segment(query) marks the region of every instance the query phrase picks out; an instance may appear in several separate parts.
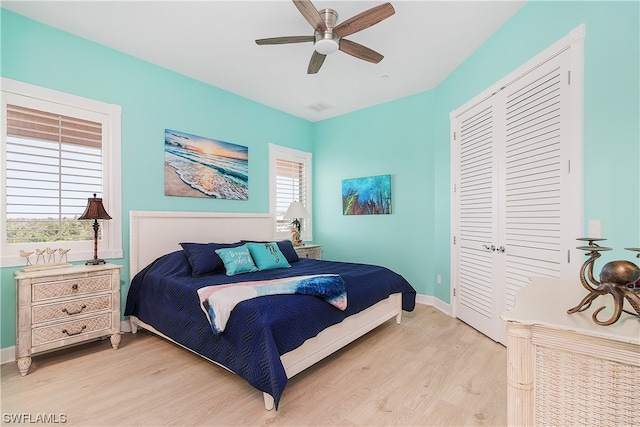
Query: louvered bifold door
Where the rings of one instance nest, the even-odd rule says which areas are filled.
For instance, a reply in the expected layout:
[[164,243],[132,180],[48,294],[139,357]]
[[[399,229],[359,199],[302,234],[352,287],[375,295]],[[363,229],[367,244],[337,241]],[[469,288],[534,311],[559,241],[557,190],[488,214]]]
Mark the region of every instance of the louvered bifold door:
[[457,317],[491,338],[496,339],[497,329],[497,303],[496,284],[497,266],[492,245],[497,242],[498,222],[498,194],[496,190],[498,183],[498,174],[496,148],[496,112],[491,99],[464,113],[456,123],[454,142],[458,151],[459,180],[454,191],[458,208],[457,261],[459,272],[455,298],[457,302],[456,312]]
[[[567,184],[570,169],[568,143],[567,103],[569,76],[562,55],[544,64],[507,88],[503,98],[505,111],[504,172],[504,200],[499,243],[505,247],[504,257],[505,269],[503,306],[499,307],[500,312],[513,309],[515,293],[533,277],[547,277],[560,278],[567,263],[567,245],[562,231],[575,229],[570,215],[572,198]],[[568,236],[571,243],[575,237]]]
[[454,177],[454,257],[454,308],[456,316],[496,341],[506,343],[506,328],[499,315],[513,308],[516,293],[534,277],[576,278],[576,262],[571,263],[571,253],[581,232],[580,173],[572,171],[571,164],[578,165],[580,156],[576,154],[576,127],[571,122],[575,117],[575,86],[571,87],[568,49],[550,58],[465,110],[461,110],[452,116]]

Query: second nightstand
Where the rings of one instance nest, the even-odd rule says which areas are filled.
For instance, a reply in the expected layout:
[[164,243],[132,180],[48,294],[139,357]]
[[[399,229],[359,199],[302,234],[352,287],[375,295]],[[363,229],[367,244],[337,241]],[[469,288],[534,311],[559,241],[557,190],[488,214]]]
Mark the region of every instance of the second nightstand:
[[322,245],[309,244],[309,245],[298,246],[294,247],[295,250],[299,257],[302,258],[316,259],[318,260],[322,259]]

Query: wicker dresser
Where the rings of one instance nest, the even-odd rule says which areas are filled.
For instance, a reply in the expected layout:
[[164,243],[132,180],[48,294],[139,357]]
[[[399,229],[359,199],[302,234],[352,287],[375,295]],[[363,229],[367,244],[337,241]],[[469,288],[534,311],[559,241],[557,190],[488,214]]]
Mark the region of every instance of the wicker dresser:
[[564,281],[553,279],[535,279],[531,284],[522,288],[516,296],[515,309],[502,315],[507,322],[508,378],[507,401],[509,425],[534,426],[623,426],[640,425],[640,405],[637,400],[640,395],[640,323],[636,317],[623,313],[619,321],[609,326],[600,326],[593,323],[591,316],[596,308],[607,306],[598,319],[608,319],[612,312],[612,298],[608,296],[596,299],[588,311],[569,315],[565,311],[577,305],[587,293],[578,281]]
[[16,361],[21,375],[26,375],[31,365],[31,355],[110,335],[112,347],[117,348],[120,342],[120,265],[104,264],[95,266],[74,266],[26,272],[18,270],[15,275],[17,288],[17,311]]
[[308,245],[298,246],[294,247],[299,257],[303,258],[316,259],[320,260],[322,257],[322,245],[317,245],[310,244]]

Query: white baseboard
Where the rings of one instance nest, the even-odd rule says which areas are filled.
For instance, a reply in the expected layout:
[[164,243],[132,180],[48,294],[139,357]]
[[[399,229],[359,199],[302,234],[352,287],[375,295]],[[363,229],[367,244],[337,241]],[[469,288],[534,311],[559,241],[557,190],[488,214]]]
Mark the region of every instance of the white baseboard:
[[433,306],[449,316],[452,316],[452,312],[450,304],[444,302],[433,296],[424,295],[418,294],[416,297],[416,303],[421,304]]
[[121,321],[121,332],[124,333],[130,333],[131,331],[131,327],[129,319],[128,318],[126,319]]
[[0,349],[0,364],[8,363],[10,362],[14,362],[15,360],[15,346],[10,346],[12,347],[8,347]]

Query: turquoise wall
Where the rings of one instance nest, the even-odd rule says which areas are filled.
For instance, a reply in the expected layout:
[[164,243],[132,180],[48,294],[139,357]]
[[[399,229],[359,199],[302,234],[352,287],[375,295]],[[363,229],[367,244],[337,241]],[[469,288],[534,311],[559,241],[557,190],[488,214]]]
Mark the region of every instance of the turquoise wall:
[[[435,229],[433,225],[437,209],[434,205],[436,180],[434,176],[434,150],[437,145],[433,135],[434,123],[433,112],[436,105],[433,92],[427,92],[320,122],[315,124],[314,165],[314,239],[324,245],[324,259],[373,263],[391,268],[403,275],[421,294],[433,295],[433,284],[435,280]],[[341,185],[342,179],[391,174],[392,215],[342,215]],[[448,244],[442,247],[448,251]]]
[[[325,257],[340,260],[372,261],[399,271],[423,294],[432,295],[445,302],[450,302],[450,113],[567,34],[581,23],[586,24],[584,64],[584,235],[590,219],[601,219],[602,234],[616,250],[604,255],[602,260],[623,259],[634,260],[632,254],[621,248],[640,245],[640,215],[639,40],[639,2],[535,2],[525,6],[434,90],[315,124],[315,161],[314,238],[325,245]],[[346,217],[341,214],[340,181],[345,178],[379,174],[392,174],[393,214],[374,217]],[[442,285],[436,285],[436,275],[442,275]]]
[[[573,2],[535,2],[529,3],[446,80],[437,90],[441,105],[438,123],[468,99],[564,36],[579,25],[585,23],[584,56],[584,128],[583,162],[584,174],[583,207],[584,236],[588,235],[588,221],[594,219],[602,220],[602,235],[608,239],[605,245],[613,247],[614,251],[604,254],[602,260],[623,259],[633,260],[633,254],[622,248],[640,245],[640,3],[636,1]],[[441,125],[438,129],[442,136],[439,141],[448,139],[448,128]],[[442,153],[448,152],[448,146]]]
[[[133,210],[160,210],[268,212],[268,141],[314,153],[314,239],[324,245],[324,258],[381,264],[400,272],[422,293],[449,303],[450,225],[450,172],[449,113],[583,23],[585,23],[584,167],[585,171],[584,224],[590,219],[602,219],[602,233],[617,250],[605,255],[609,258],[633,259],[621,246],[640,246],[640,175],[639,2],[530,2],[436,89],[313,124],[57,30],[1,9],[1,76],[122,106],[122,206],[124,259],[114,261],[125,265],[123,277],[128,277],[128,211]],[[246,145],[250,154],[250,193],[248,202],[164,197],[163,132],[166,127]],[[341,179],[390,173],[392,179],[393,215],[348,217],[341,215]],[[15,296],[12,267],[0,270],[0,335],[0,348],[15,344]],[[443,285],[435,284],[438,273],[442,276]],[[123,280],[123,299],[129,284]]]
[[[1,8],[1,76],[108,103],[122,106],[122,206],[124,259],[111,261],[125,266],[122,271],[122,299],[125,300],[128,287],[129,210],[144,210],[246,212],[269,212],[268,187],[268,142],[312,152],[312,127],[311,123],[249,100],[55,29]],[[164,196],[164,128],[174,129],[249,146],[249,199],[244,201],[187,198]],[[0,290],[0,348],[15,345],[15,289],[13,274],[16,268],[3,268],[0,272],[1,283]]]

